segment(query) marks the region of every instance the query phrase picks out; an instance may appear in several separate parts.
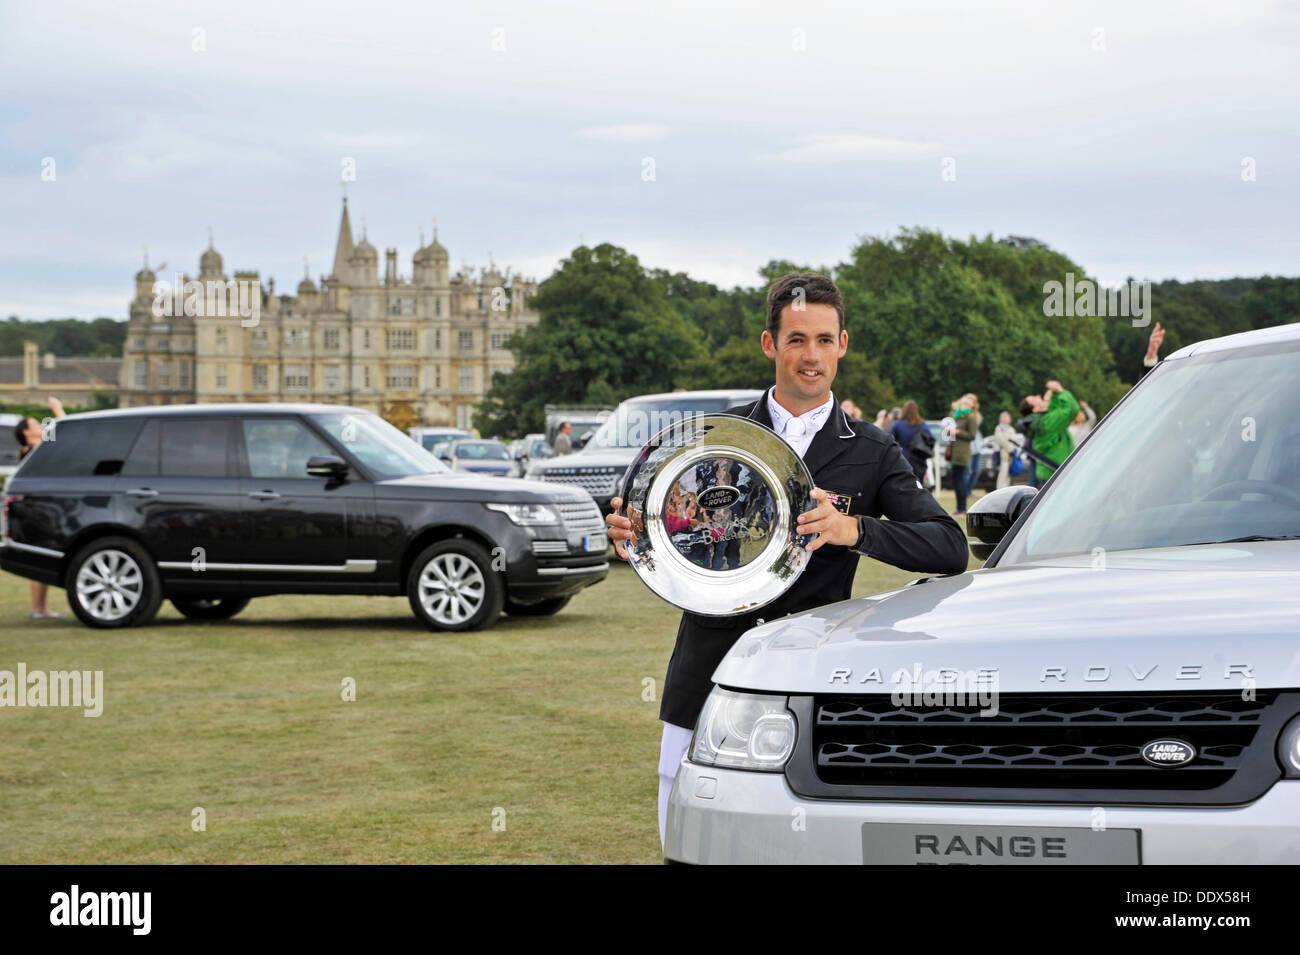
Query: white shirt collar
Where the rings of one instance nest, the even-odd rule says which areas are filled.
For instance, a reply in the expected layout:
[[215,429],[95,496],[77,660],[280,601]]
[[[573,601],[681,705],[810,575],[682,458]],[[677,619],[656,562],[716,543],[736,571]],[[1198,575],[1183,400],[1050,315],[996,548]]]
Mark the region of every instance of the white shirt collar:
[[822,405],[795,417],[775,400],[773,387],[767,392],[767,404],[774,431],[794,446],[802,454],[806,449],[812,438],[827,422],[835,405],[833,393],[829,394],[827,399]]

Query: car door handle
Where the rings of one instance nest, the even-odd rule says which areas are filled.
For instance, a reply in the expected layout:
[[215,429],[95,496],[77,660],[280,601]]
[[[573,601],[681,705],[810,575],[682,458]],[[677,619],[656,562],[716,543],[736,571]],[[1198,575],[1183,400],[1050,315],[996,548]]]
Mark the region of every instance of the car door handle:
[[267,490],[250,492],[248,496],[253,499],[260,500],[271,500],[280,498],[281,495],[278,492]]
[[150,498],[155,497],[159,494],[157,490],[149,488],[134,488],[128,489],[125,493],[129,496],[135,497]]

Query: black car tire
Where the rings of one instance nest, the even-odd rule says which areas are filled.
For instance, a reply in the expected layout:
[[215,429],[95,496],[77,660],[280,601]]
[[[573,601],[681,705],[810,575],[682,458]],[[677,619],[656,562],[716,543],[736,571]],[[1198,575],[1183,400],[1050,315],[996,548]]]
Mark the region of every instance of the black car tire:
[[218,597],[206,598],[183,598],[175,597],[170,600],[176,610],[188,618],[198,620],[223,620],[231,618],[243,610],[250,602],[251,598]]
[[156,615],[162,600],[161,581],[153,561],[143,547],[127,537],[103,537],[89,543],[78,551],[69,563],[65,579],[67,599],[74,613],[85,625],[100,629],[115,629],[146,624]]
[[505,612],[512,616],[547,616],[556,614],[570,602],[572,595],[545,599],[535,603],[523,604],[507,599],[505,603]]
[[408,598],[415,616],[434,631],[464,631],[490,628],[502,613],[505,591],[501,577],[492,567],[489,552],[475,541],[457,537],[440,541],[422,550],[411,564],[406,583]]

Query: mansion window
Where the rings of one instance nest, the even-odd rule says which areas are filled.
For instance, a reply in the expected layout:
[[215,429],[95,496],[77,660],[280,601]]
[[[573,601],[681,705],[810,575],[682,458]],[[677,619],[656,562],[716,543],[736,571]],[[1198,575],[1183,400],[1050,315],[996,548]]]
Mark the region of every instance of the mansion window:
[[414,366],[405,365],[401,366],[389,366],[386,385],[389,389],[402,390],[412,390],[415,386]]
[[264,328],[258,328],[253,330],[251,338],[251,342],[253,350],[263,351],[267,349],[269,344],[267,330]]
[[170,388],[170,361],[164,360],[159,362],[158,371],[158,389],[166,389]]
[[184,359],[179,361],[179,380],[178,384],[180,388],[188,390],[191,386],[191,360]]
[[472,392],[474,387],[474,375],[473,368],[467,367],[463,367],[459,369],[459,391],[463,393]]
[[435,351],[440,351],[442,347],[441,334],[441,329],[436,329],[434,335],[434,345]]
[[461,352],[473,350],[473,331],[463,330],[458,332],[458,347]]
[[256,364],[252,366],[252,385],[255,390],[264,391],[268,388],[268,381],[267,366],[263,364]]
[[387,329],[386,334],[386,345],[389,351],[413,351],[415,347],[415,334],[413,329]]
[[136,360],[134,364],[134,383],[136,388],[142,389],[147,388],[148,376],[148,362],[145,360]]
[[308,344],[308,330],[301,328],[284,328],[284,345],[288,348],[305,348]]
[[284,390],[289,391],[307,391],[309,387],[309,370],[307,366],[297,365],[287,365],[284,369]]
[[228,345],[228,340],[227,329],[218,327],[215,331],[215,347],[218,352],[226,352]]
[[505,335],[505,332],[495,331],[491,333],[491,348],[494,350],[499,350],[503,347]]
[[228,385],[227,368],[226,364],[217,364],[215,367],[215,378],[216,388],[221,389],[226,389]]
[[389,314],[396,316],[402,315],[407,316],[413,316],[415,313],[415,298],[403,297],[391,300],[389,307]]
[[324,367],[324,383],[326,391],[338,391],[341,385],[340,378],[340,366],[334,365],[330,365]]
[[340,331],[337,329],[325,329],[323,333],[323,345],[326,350],[338,350],[340,346]]

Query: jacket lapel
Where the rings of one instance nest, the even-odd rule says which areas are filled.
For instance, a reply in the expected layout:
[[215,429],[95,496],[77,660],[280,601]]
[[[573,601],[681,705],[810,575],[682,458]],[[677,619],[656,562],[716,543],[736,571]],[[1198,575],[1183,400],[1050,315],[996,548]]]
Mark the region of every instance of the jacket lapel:
[[843,412],[836,403],[832,408],[829,418],[815,435],[804,457],[805,464],[814,477],[848,449],[856,435],[848,424]]

